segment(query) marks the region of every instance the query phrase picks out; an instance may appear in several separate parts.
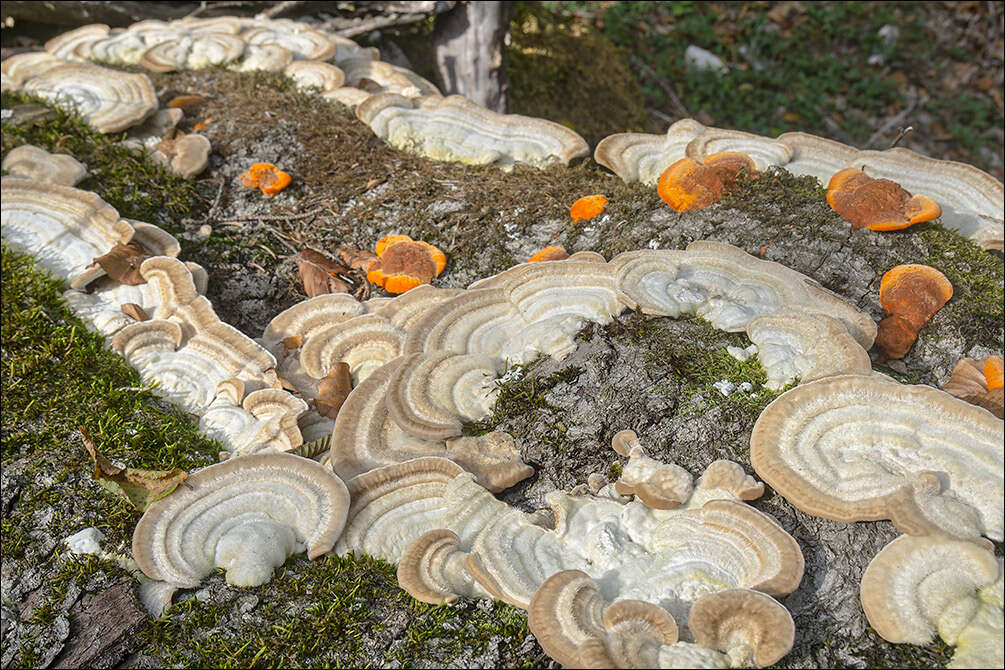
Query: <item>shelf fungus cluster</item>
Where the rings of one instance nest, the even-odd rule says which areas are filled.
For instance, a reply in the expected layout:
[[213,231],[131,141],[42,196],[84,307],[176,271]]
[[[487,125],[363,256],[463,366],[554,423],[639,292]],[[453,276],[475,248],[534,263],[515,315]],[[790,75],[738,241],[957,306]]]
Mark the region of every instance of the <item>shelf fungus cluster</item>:
[[[715,461],[696,484],[679,466],[650,461],[624,474],[631,484],[605,485],[594,494],[578,495],[555,491],[545,496],[552,513],[526,513],[506,506],[477,485],[472,475],[445,460],[426,458],[362,474],[348,483],[353,503],[346,532],[336,550],[355,546],[398,563],[398,583],[416,598],[437,605],[463,596],[491,596],[530,611],[531,627],[546,651],[561,663],[577,667],[721,667],[772,664],[786,654],[794,641],[791,615],[774,599],[792,592],[802,580],[803,558],[797,544],[774,520],[742,502],[759,496],[764,489],[732,461]],[[673,501],[658,496],[659,508],[623,496],[616,491],[649,486],[653,491],[666,488],[665,470],[672,472]],[[633,462],[648,458],[632,434],[622,433],[614,441],[620,449],[631,442]],[[389,477],[401,481],[393,488]]]
[[996,667],[1001,665],[1002,611],[1001,585],[1002,569],[985,537],[1000,542],[1003,538],[1003,464],[1004,422],[986,410],[931,387],[904,385],[876,373],[833,376],[804,384],[783,394],[762,412],[751,435],[751,459],[756,472],[791,503],[808,513],[843,522],[890,519],[903,534],[879,553],[862,578],[862,602],[867,616],[878,633],[890,642],[930,643],[936,629],[947,644],[958,645],[952,667]]
[[142,122],[155,113],[158,107],[156,94],[149,78],[144,74],[133,74],[81,62],[68,62],[43,52],[35,52],[11,56],[0,65],[4,75],[4,91],[9,88],[38,96],[75,110],[88,124],[100,133],[117,133]]
[[[764,410],[751,435],[751,459],[758,476],[802,511],[843,522],[889,519],[905,534],[882,550],[863,576],[862,605],[876,632],[892,642],[926,643],[936,634],[957,648],[954,666],[1002,665],[1002,567],[984,538],[1003,540],[1003,422],[986,410],[931,387],[907,386],[872,372],[868,352],[878,330],[869,315],[798,272],[719,242],[697,241],[682,250],[633,250],[611,258],[548,247],[527,262],[458,290],[425,284],[444,269],[445,255],[401,236],[386,237],[363,269],[395,296],[360,301],[348,294],[319,294],[278,314],[255,341],[220,320],[206,296],[206,271],[178,259],[179,241],[154,225],[124,219],[96,195],[73,188],[86,169],[62,157],[25,147],[4,162],[2,232],[5,243],[38,257],[40,265],[70,284],[69,305],[164,396],[200,418],[200,430],[223,443],[222,463],[205,468],[146,511],[134,533],[133,554],[161,608],[174,588],[192,588],[217,567],[232,585],[261,585],[292,553],[361,552],[397,563],[398,584],[421,601],[444,604],[460,597],[496,598],[529,611],[530,626],[546,651],[562,664],[580,667],[764,667],[786,656],[798,633],[781,599],[799,587],[805,566],[798,544],[773,518],[749,505],[765,488],[734,461],[713,461],[697,480],[684,468],[652,458],[633,431],[618,432],[611,446],[627,462],[615,483],[595,474],[574,490],[547,493],[547,508],[525,513],[493,495],[535,474],[509,434],[464,435],[464,424],[490,416],[505,368],[546,355],[562,360],[576,349],[575,335],[587,322],[607,324],[627,308],[670,319],[694,313],[723,331],[748,333],[773,389],[800,382]],[[500,166],[565,164],[589,152],[583,138],[556,123],[487,111],[458,96],[442,97],[432,84],[343,38],[288,20],[220,18],[141,22],[123,30],[92,24],[49,40],[44,53],[21,54],[2,62],[3,85],[71,103],[102,133],[126,130],[139,146],[181,152],[177,109],[160,110],[148,76],[108,70],[85,60],[136,64],[155,72],[215,65],[281,71],[326,99],[356,107],[356,116],[392,145],[430,158]],[[712,128],[686,118],[660,136],[621,133],[599,143],[594,157],[626,181],[657,182],[679,210],[711,204],[740,169],[758,173],[774,165],[825,182],[846,170],[834,191],[873,189],[857,172],[901,185],[879,193],[908,221],[919,205],[988,248],[1002,248],[1003,185],[976,169],[895,150],[871,153],[798,132],[771,138]],[[1001,360],[981,365],[964,362],[947,389],[982,406],[1001,405]],[[915,333],[952,292],[935,277],[931,300],[916,306],[893,283],[880,293],[890,321]],[[602,213],[604,196],[589,196],[569,211],[575,221]],[[931,201],[914,201],[906,192],[929,194]],[[880,341],[900,340],[879,327]]]
[[638,181],[655,186],[665,171],[679,161],[688,158],[691,171],[712,155],[721,152],[739,152],[748,155],[759,172],[775,165],[797,175],[811,175],[826,187],[837,174],[847,169],[868,173],[857,178],[854,185],[865,179],[874,182],[856,195],[841,195],[842,204],[862,226],[883,230],[892,229],[939,217],[942,223],[986,248],[1002,250],[1005,240],[1005,186],[992,176],[972,166],[961,163],[932,159],[902,148],[879,151],[860,151],[844,144],[803,133],[790,132],[773,139],[742,132],[707,127],[691,119],[684,119],[672,124],[665,135],[633,133],[616,134],[602,140],[595,149],[594,160],[615,172],[625,183]]
[[557,123],[513,114],[505,115],[488,110],[461,96],[426,96],[410,98],[390,92],[371,96],[357,106],[356,115],[377,135],[396,148],[436,160],[453,161],[474,165],[498,165],[504,169],[520,162],[543,168],[551,164],[568,164],[571,160],[588,154],[589,146],[577,133]]

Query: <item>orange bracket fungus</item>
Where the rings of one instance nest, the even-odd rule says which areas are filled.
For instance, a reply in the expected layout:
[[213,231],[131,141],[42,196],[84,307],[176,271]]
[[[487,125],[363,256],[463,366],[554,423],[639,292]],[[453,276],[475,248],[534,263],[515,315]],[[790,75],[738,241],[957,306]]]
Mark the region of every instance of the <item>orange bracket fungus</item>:
[[887,357],[895,359],[903,358],[911,348],[921,327],[953,296],[953,286],[942,273],[926,265],[910,264],[895,267],[886,273],[881,280],[880,299],[882,307],[888,315],[880,322],[875,344]]
[[546,246],[531,256],[527,262],[533,262],[554,261],[563,260],[569,257],[569,253],[561,246]]
[[290,175],[280,170],[271,163],[255,163],[244,173],[240,176],[240,180],[243,185],[250,188],[258,188],[266,195],[271,196],[277,194],[290,184],[291,180]]
[[941,208],[935,201],[924,195],[912,195],[895,182],[887,179],[873,179],[860,170],[853,168],[846,168],[833,175],[828,184],[827,201],[834,210],[855,228],[867,227],[872,230],[886,231],[903,229],[917,223],[933,220],[941,216]]
[[570,207],[570,215],[574,223],[577,222],[591,219],[604,212],[608,201],[606,197],[602,195],[593,195],[580,198]]
[[708,207],[720,200],[726,187],[731,185],[740,171],[745,168],[750,174],[757,174],[756,167],[752,159],[747,155],[737,152],[722,152],[708,156],[702,164],[688,158],[683,158],[674,163],[663,172],[657,183],[657,191],[660,197],[676,211],[681,212]]
[[378,259],[370,264],[366,278],[373,283],[383,287],[390,293],[400,294],[422,284],[427,284],[442,272],[446,264],[446,257],[442,251],[426,242],[413,240],[406,235],[391,235],[383,238],[377,242],[376,251]]
[[997,356],[990,356],[985,362],[983,369],[985,380],[989,389],[993,390],[1002,388],[1005,383],[1005,369],[1005,365],[1002,358]]

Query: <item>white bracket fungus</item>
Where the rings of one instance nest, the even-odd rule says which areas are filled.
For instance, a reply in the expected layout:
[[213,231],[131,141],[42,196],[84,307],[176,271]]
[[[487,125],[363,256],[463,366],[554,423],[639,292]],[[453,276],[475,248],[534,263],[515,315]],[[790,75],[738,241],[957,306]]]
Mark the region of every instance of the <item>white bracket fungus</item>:
[[73,187],[87,176],[86,166],[67,154],[51,154],[43,149],[30,145],[23,145],[11,150],[3,160],[2,169],[6,171],[11,175],[28,179],[38,182],[44,182]]
[[987,547],[971,542],[931,537],[900,536],[884,548],[870,563],[863,576],[861,587],[862,604],[871,625],[879,635],[890,642],[923,645],[930,643],[937,632],[946,644],[958,646],[949,667],[1001,667],[1003,663],[1003,637],[1002,564]]
[[754,427],[750,444],[752,464],[759,476],[802,511],[843,522],[889,519],[903,532],[913,535],[941,534],[972,539],[982,534],[1001,542],[1003,534],[1003,422],[984,409],[969,404],[933,387],[904,385],[883,376],[842,375],[806,383],[783,394],[763,411]]
[[639,133],[625,133],[612,135],[600,141],[595,150],[594,155],[595,161],[613,171],[627,183],[638,181],[648,185],[655,185],[661,174],[671,165],[682,158],[686,157],[686,146],[696,137],[705,131],[705,126],[692,119],[681,119],[670,126],[665,135],[659,135]]
[[300,60],[293,62],[286,66],[284,73],[297,82],[298,87],[306,89],[315,88],[322,94],[330,92],[342,86],[345,81],[345,73],[339,68],[329,63],[315,60]]
[[58,278],[74,282],[95,258],[104,254],[117,243],[126,244],[133,238],[134,227],[119,217],[118,212],[93,193],[68,187],[15,177],[4,177],[2,181],[3,199],[0,205],[0,228],[4,240],[15,249],[30,253],[38,259],[40,265]]
[[[75,110],[91,127],[102,133],[115,133],[140,123],[156,112],[158,105],[156,94],[149,78],[144,74],[131,74],[87,63],[73,63],[60,61],[49,55],[25,54],[32,56],[32,60],[20,60],[4,69],[19,90],[42,97],[59,105]],[[32,63],[32,69],[15,67],[20,62]],[[14,56],[3,63],[19,59],[23,56]]]
[[589,146],[577,133],[557,123],[518,115],[503,115],[488,110],[461,96],[408,98],[397,94],[386,93],[371,96],[357,107],[356,115],[380,137],[396,148],[436,160],[461,162],[472,165],[496,164],[505,169],[520,161],[541,168],[556,162],[567,165],[572,159],[587,155]]
[[184,485],[149,507],[137,525],[133,538],[133,554],[142,571],[149,577],[185,588],[195,587],[216,567],[226,568],[228,583],[240,586],[255,586],[269,581],[274,569],[294,553],[306,550],[312,560],[330,551],[345,525],[349,504],[349,495],[344,483],[328,469],[307,459],[287,454],[263,454],[233,459],[206,468],[189,476]]
[[825,377],[843,374],[855,374],[866,375],[871,373],[871,361],[867,351],[850,335],[846,327],[835,319],[820,313],[810,315],[794,312],[777,312],[752,319],[746,327],[747,335],[757,348],[757,356],[767,375],[766,388],[779,390],[797,378],[803,383]]
[[638,251],[621,253],[609,263],[614,269],[618,289],[630,307],[639,307],[644,313],[676,317],[688,313],[698,314],[717,328],[732,332],[744,330],[754,317],[783,311],[811,315],[821,314],[839,320],[855,340],[865,349],[872,346],[877,327],[870,316],[802,274],[777,263],[757,258],[731,245],[708,241],[690,243],[685,251]]

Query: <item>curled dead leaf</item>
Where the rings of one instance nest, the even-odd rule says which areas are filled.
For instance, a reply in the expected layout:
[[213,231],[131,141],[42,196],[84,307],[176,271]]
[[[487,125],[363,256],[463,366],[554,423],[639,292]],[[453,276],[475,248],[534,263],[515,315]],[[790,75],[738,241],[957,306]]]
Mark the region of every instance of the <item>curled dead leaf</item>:
[[127,244],[116,243],[108,253],[94,259],[94,263],[98,264],[112,280],[125,285],[138,285],[147,283],[138,270],[142,264],[150,255],[140,243],[134,241]]
[[318,382],[318,396],[314,402],[318,413],[328,418],[335,419],[339,410],[352,389],[352,384],[349,364],[343,362],[336,362],[329,370],[329,374]]
[[301,250],[297,258],[297,264],[306,294],[310,297],[331,293],[351,293],[352,289],[346,280],[349,269],[323,253],[311,248]]
[[135,303],[123,303],[120,307],[122,313],[138,321],[146,321],[150,319],[149,315],[146,312],[141,306]]
[[178,468],[168,471],[151,471],[117,466],[97,450],[85,427],[79,427],[83,443],[91,457],[94,464],[93,478],[110,491],[125,498],[139,511],[145,511],[148,506],[169,494],[188,477],[187,472]]

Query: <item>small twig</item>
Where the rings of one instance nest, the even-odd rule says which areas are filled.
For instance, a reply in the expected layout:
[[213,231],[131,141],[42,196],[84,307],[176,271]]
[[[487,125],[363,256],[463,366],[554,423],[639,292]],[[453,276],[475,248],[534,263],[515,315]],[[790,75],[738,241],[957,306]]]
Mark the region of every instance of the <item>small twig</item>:
[[897,137],[891,144],[889,148],[895,148],[900,141],[910,132],[914,130],[913,126],[907,126],[899,129],[899,133]]
[[261,15],[267,18],[273,18],[279,14],[289,10],[294,9],[304,4],[303,0],[284,0],[277,3],[272,7],[262,12]]
[[277,221],[286,222],[300,220],[316,216],[321,212],[320,208],[305,213],[277,216],[255,216],[235,218],[229,218],[225,221],[215,220],[224,225],[231,225],[242,222],[261,221]]
[[631,64],[635,67],[641,70],[649,77],[655,81],[668,97],[675,112],[682,118],[690,118],[691,114],[676,93],[672,86],[665,82],[649,65],[634,57],[631,57]]
[[261,225],[268,231],[274,234],[282,245],[295,254],[299,253],[299,249],[292,245],[286,240],[290,239],[273,226],[266,224]]
[[210,3],[205,0],[201,0],[200,6],[187,15],[185,18],[195,17],[200,16],[204,11],[211,10],[246,6],[252,4],[247,0],[226,0]]
[[320,28],[324,30],[332,30],[339,36],[351,38],[385,27],[418,22],[426,18],[427,14],[391,14],[387,16],[378,16],[368,19],[360,19],[358,22],[354,21],[346,25],[348,20],[336,18],[321,24]]
[[193,18],[198,16],[207,9],[207,4],[206,0],[201,0],[200,6],[185,16],[184,18]]
[[904,122],[917,107],[927,102],[928,98],[924,97],[919,98],[912,95],[912,98],[907,107],[899,113],[889,119],[878,128],[872,135],[867,142],[867,146],[875,146],[879,139],[894,128],[900,127]]
[[645,108],[645,110],[648,113],[654,116],[667,123],[672,124],[676,119],[664,113],[657,109],[650,107]]
[[211,206],[202,220],[204,223],[211,219],[212,216],[220,202],[226,181],[222,179],[216,195],[216,196]]

